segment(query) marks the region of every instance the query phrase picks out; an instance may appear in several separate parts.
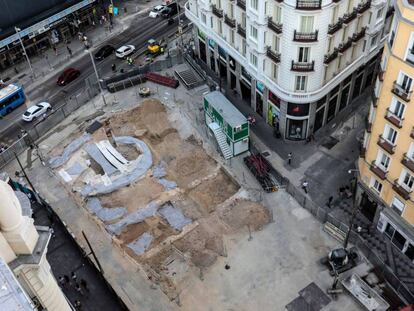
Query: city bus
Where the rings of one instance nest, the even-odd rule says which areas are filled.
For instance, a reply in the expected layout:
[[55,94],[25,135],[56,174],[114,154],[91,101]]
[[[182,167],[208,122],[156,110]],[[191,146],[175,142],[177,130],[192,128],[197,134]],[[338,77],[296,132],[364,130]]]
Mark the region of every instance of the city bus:
[[25,101],[25,95],[22,87],[18,86],[14,84],[10,84],[0,88],[0,116],[4,116],[8,114],[16,108],[23,104]]

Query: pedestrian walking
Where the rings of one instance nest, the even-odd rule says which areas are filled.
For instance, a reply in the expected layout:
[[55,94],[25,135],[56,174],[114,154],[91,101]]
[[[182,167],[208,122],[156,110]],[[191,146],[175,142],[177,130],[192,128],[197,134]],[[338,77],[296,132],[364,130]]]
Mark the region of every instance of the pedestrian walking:
[[302,188],[306,194],[307,192],[308,194],[308,182],[305,180],[302,184]]
[[77,280],[77,276],[75,272],[71,272],[71,277],[72,281],[74,281],[75,284]]
[[81,295],[83,296],[83,292],[79,284],[76,284],[75,287],[76,291]]
[[327,204],[328,208],[331,208],[331,204],[333,200],[333,196],[330,196],[328,199]]
[[74,304],[74,305],[77,311],[78,310],[82,310],[81,302],[78,300],[76,300]]
[[67,46],[67,50],[70,57],[72,57],[72,51],[69,46]]
[[80,280],[80,284],[85,290],[85,291],[89,292],[90,291],[88,287],[87,282],[83,279]]
[[114,62],[111,67],[112,71],[115,72],[116,70],[116,65]]
[[289,152],[287,156],[288,161],[288,165],[291,165],[292,157],[292,152]]
[[56,56],[58,55],[57,49],[55,45],[53,45],[52,48]]
[[64,288],[66,284],[65,279],[63,276],[60,276],[58,280],[59,284],[62,288]]

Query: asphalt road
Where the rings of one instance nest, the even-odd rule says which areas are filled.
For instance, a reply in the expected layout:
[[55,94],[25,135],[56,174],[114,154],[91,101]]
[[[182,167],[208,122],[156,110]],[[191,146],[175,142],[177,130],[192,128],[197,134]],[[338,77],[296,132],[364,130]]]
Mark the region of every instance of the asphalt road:
[[[92,49],[92,55],[103,45],[108,44],[112,45],[116,48],[122,45],[131,44],[135,46],[138,53],[145,50],[146,42],[152,38],[159,40],[172,34],[177,30],[177,15],[173,25],[169,25],[167,20],[160,18],[153,19],[146,16],[137,18],[130,27],[120,34],[104,42],[100,42],[97,46]],[[54,107],[59,107],[64,103],[64,99],[71,97],[79,93],[85,86],[85,79],[92,75],[95,75],[89,53],[85,52],[85,55],[78,59],[75,64],[68,64],[68,66],[76,68],[81,71],[81,76],[64,87],[58,86],[56,83],[57,79],[61,72],[57,72],[41,85],[35,89],[25,94],[33,102],[47,101]],[[34,123],[28,123],[21,120],[21,116],[27,107],[22,105],[11,113],[3,118],[0,123],[0,143],[10,145],[17,140],[18,135],[22,129],[27,130],[33,127]],[[124,60],[117,59],[114,54],[99,62],[95,62],[100,78],[112,75],[111,65],[116,64],[117,69],[129,67]],[[188,21],[182,12],[182,18],[185,25]]]

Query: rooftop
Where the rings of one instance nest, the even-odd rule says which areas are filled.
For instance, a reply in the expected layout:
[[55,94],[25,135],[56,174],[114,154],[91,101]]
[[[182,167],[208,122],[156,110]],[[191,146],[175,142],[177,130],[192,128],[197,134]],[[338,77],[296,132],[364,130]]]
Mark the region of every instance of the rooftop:
[[208,103],[216,109],[223,117],[226,122],[233,127],[239,126],[247,122],[246,117],[235,107],[233,105],[220,91],[214,91],[204,96]]
[[34,310],[29,298],[25,294],[17,280],[12,272],[5,262],[0,258],[0,285],[1,283],[0,292],[0,310],[26,311],[30,311]]

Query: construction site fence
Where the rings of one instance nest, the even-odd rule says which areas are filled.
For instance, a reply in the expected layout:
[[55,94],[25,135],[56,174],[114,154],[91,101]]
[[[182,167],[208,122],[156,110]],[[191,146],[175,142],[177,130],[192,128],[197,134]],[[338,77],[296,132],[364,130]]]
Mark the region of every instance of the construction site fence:
[[99,92],[98,84],[92,79],[87,79],[83,88],[77,91],[74,95],[67,97],[63,95],[51,112],[37,121],[30,130],[21,133],[21,137],[11,145],[4,151],[0,153],[0,170],[11,161],[15,159],[16,155],[19,155],[29,148],[34,148],[36,145],[36,141],[48,133],[53,128],[58,125],[74,111],[81,107],[95,97]]
[[[381,256],[379,256],[375,250],[371,248],[361,236],[354,231],[350,232],[349,242],[355,245],[369,261],[375,267],[381,272],[383,277],[402,298],[406,300],[406,302],[410,302],[414,301],[414,294],[410,292],[403,282],[397,277],[389,266],[385,264]],[[303,189],[298,188],[285,178],[284,181],[285,185],[283,187],[301,206],[307,210],[323,224],[329,222],[339,229],[346,233],[350,225],[332,216],[326,207],[322,207],[314,203],[306,194]]]
[[117,82],[126,81],[130,78],[142,75],[148,72],[157,72],[169,69],[176,65],[184,62],[184,58],[180,52],[177,52],[177,54],[171,55],[162,60],[158,60],[154,62],[146,64],[142,66],[137,67],[133,67],[129,70],[122,73],[119,73],[113,76],[102,79],[102,85],[105,89],[110,85]]

